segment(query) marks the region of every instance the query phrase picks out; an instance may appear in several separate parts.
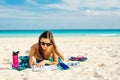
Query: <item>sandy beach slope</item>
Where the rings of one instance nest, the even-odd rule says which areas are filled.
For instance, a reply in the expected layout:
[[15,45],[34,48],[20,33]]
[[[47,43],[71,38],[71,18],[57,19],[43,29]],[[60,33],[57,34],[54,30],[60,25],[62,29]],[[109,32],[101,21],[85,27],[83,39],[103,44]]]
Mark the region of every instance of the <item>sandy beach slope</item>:
[[56,37],[55,40],[58,48],[60,52],[64,55],[66,62],[68,62],[68,58],[73,55],[77,56],[78,55],[82,55],[87,57],[88,59],[84,62],[80,62],[80,65],[76,67],[72,67],[68,70],[63,70],[65,71],[59,70],[49,71],[44,71],[34,72],[30,69],[26,69],[22,71],[13,70],[11,67],[12,63],[12,51],[16,51],[19,50],[20,52],[19,56],[22,55],[22,56],[27,55],[29,54],[30,46],[38,41],[38,38],[0,38],[0,80],[41,80],[120,80],[120,76],[119,78],[120,72],[120,37]]

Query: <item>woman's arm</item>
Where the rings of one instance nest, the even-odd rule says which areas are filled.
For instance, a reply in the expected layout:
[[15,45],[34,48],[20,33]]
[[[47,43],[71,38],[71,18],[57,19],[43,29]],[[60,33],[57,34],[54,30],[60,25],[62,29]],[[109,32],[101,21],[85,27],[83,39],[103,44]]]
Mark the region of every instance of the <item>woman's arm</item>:
[[34,56],[36,52],[36,48],[35,45],[33,45],[30,50],[29,59],[30,57],[29,62],[30,67],[32,67],[33,64],[36,64],[36,58]]
[[52,62],[48,60],[43,60],[44,63],[45,61],[45,64],[58,64],[58,55],[54,53],[53,52],[52,58],[53,56],[53,62]]
[[52,56],[53,58],[53,62],[52,62],[48,60],[44,60],[38,63],[37,66],[42,67],[46,64],[51,64],[49,65],[53,64],[56,64],[57,66],[58,62],[58,55],[55,53],[54,52]]

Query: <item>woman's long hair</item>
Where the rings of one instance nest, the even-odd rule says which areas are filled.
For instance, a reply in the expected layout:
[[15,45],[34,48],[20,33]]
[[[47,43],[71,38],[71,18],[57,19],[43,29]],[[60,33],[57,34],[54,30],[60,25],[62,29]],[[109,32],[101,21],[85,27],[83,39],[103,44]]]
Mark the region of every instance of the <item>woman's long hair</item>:
[[52,32],[48,31],[44,31],[39,37],[39,42],[38,40],[39,44],[39,53],[43,59],[46,59],[43,54],[42,48],[40,42],[41,39],[44,38],[50,39],[51,42],[53,46],[53,50],[58,56],[64,60],[64,58],[62,54],[60,54],[60,51],[59,53],[55,44]]

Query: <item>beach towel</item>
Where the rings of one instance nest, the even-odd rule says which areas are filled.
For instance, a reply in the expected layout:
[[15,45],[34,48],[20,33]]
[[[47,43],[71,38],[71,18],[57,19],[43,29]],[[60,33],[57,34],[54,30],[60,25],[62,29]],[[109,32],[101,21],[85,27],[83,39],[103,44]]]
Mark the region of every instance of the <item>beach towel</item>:
[[13,67],[13,66],[12,64],[12,69],[14,69],[20,71],[25,69],[30,68],[29,63],[29,56],[19,56],[19,60],[20,60],[19,64],[19,68],[17,68],[17,69]]
[[[29,61],[29,56],[19,56],[20,61],[19,64],[19,68],[15,70],[17,70],[20,71],[25,69],[30,68]],[[60,57],[58,58],[59,64],[57,66],[59,70],[65,70],[69,69],[69,66],[63,62],[63,61]],[[51,63],[53,61],[53,57],[50,57],[49,60]],[[15,69],[13,66],[11,67],[14,69]],[[48,64],[47,66],[49,66]]]
[[26,68],[30,68],[29,61],[29,56],[19,56],[20,61],[21,60],[19,64],[19,69],[17,70],[21,70],[19,71],[26,69]]

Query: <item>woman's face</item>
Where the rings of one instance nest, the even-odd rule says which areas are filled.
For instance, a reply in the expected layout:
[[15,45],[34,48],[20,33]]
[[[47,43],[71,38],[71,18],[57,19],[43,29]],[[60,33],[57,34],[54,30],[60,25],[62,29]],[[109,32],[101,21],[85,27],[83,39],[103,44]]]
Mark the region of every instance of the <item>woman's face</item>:
[[43,50],[45,50],[50,51],[52,44],[50,40],[51,39],[46,38],[42,38],[40,41],[40,44]]

